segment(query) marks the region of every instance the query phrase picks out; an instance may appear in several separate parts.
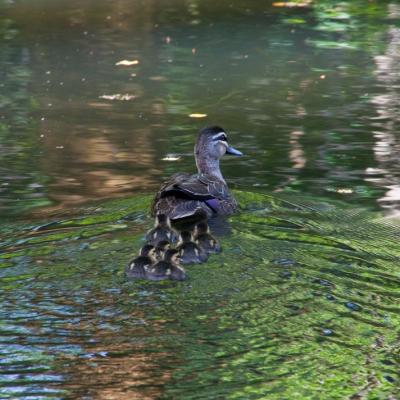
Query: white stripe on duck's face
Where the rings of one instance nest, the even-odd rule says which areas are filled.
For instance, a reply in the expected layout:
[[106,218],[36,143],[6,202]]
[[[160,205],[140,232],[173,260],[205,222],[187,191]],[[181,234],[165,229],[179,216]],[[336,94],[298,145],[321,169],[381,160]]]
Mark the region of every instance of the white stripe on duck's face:
[[222,131],[212,136],[212,140],[215,141],[219,140],[226,141],[227,141],[227,137],[225,132]]
[[228,147],[227,136],[226,136],[225,132],[219,132],[211,137],[211,141],[209,141],[208,148],[209,149],[208,153],[214,156],[215,158],[220,159],[225,154]]

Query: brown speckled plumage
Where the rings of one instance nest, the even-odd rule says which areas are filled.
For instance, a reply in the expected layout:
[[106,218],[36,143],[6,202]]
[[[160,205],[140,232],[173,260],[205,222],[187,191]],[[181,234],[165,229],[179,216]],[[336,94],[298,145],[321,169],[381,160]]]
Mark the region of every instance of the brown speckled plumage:
[[219,162],[220,158],[227,153],[241,155],[241,153],[229,146],[226,139],[226,134],[222,128],[218,127],[210,127],[200,131],[195,148],[195,155],[198,174],[192,175],[181,173],[176,174],[166,181],[154,198],[151,208],[152,215],[163,214],[174,220],[189,217],[198,213],[204,216],[209,217],[216,213],[220,215],[229,215],[234,213],[237,209],[237,202],[230,193],[227,185],[220,171]]

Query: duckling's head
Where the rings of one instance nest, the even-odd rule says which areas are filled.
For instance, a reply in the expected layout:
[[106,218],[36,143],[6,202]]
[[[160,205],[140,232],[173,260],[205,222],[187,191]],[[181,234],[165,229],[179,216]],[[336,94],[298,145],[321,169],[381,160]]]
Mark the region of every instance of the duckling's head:
[[193,239],[192,233],[189,231],[182,231],[180,235],[180,241],[184,243],[187,242],[191,242]]
[[223,128],[216,126],[210,126],[212,127],[207,127],[201,130],[199,133],[195,147],[195,153],[196,159],[201,158],[214,160],[218,160],[226,154],[241,156],[242,154],[241,152],[232,147],[228,144],[227,135]]
[[140,256],[147,256],[152,258],[155,257],[155,248],[153,245],[147,244],[141,248],[140,253],[139,251]]
[[165,251],[169,249],[171,245],[169,241],[167,240],[164,240],[160,241],[157,245],[157,249],[161,251]]
[[170,219],[167,215],[163,214],[157,214],[155,220],[155,226],[165,227],[169,227],[171,226]]
[[164,260],[173,264],[179,264],[179,251],[175,249],[169,249],[165,252],[164,256]]
[[197,224],[195,228],[195,235],[203,234],[205,233],[209,233],[210,230],[207,223],[205,222],[201,222]]

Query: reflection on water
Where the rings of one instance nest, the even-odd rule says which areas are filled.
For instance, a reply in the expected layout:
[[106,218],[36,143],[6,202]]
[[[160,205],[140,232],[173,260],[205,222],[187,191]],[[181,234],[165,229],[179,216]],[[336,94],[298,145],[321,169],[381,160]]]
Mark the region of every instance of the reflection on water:
[[[399,212],[400,196],[400,180],[399,167],[400,145],[398,138],[398,128],[400,120],[399,107],[400,97],[398,91],[400,80],[400,75],[399,71],[400,61],[399,53],[400,49],[400,29],[391,25],[388,30],[388,45],[383,55],[379,55],[375,57],[376,70],[375,73],[383,93],[373,97],[372,102],[376,108],[378,116],[376,119],[374,135],[375,141],[374,149],[375,159],[378,164],[378,168],[374,169],[372,177],[367,179],[387,190],[378,200],[382,207],[390,212],[390,214],[398,216]],[[389,18],[397,18],[400,14],[400,9],[399,5],[391,4],[389,7]]]
[[[394,399],[398,397],[399,265],[399,228],[375,213],[379,208],[392,215],[399,211],[399,79],[400,7],[395,1],[301,1],[285,2],[185,0],[142,0],[90,1],[67,0],[0,1],[0,316],[0,398],[13,399],[163,399],[311,399],[329,396],[333,399]],[[229,132],[232,141],[247,157],[223,161],[224,172],[233,187],[247,189],[237,193],[243,212],[213,229],[224,250],[202,265],[188,267],[186,282],[127,282],[123,274],[126,264],[143,244],[143,233],[151,226],[147,213],[150,197],[142,197],[142,192],[156,190],[163,178],[175,172],[194,171],[192,150],[195,132],[206,124],[220,124]],[[252,193],[255,187],[273,193],[274,197]],[[25,211],[23,222],[4,222]]]
[[[5,71],[2,95],[0,165],[2,176],[0,206],[3,214],[14,213],[39,205],[63,210],[74,204],[105,197],[124,196],[146,190],[154,190],[163,178],[174,171],[193,171],[192,149],[195,133],[202,125],[218,123],[231,132],[231,138],[248,156],[240,160],[224,161],[231,182],[244,187],[264,187],[268,190],[298,191],[331,197],[344,197],[349,201],[375,207],[387,202],[375,202],[397,181],[377,185],[366,171],[382,169],[381,161],[373,157],[378,136],[391,135],[390,142],[396,141],[397,95],[398,5],[394,3],[321,1],[287,4],[283,2],[265,4],[251,0],[227,2],[167,0],[162,6],[153,1],[119,0],[114,3],[42,0],[3,4],[4,13],[1,19],[1,69]],[[393,158],[382,168],[396,176],[397,162]],[[180,157],[178,162],[164,162],[169,153]]]
[[224,249],[223,253],[211,256],[206,264],[187,266],[188,279],[184,282],[132,282],[125,279],[124,266],[142,245],[145,231],[152,223],[142,212],[150,197],[103,203],[101,209],[88,209],[79,217],[62,219],[46,226],[11,225],[2,229],[0,264],[0,338],[0,398],[49,399],[79,398],[102,399],[210,398],[249,399],[310,399],[330,393],[330,398],[395,398],[399,379],[396,356],[399,324],[399,228],[379,220],[377,215],[362,209],[300,199],[297,194],[284,198],[237,192],[243,213],[230,219],[227,232],[218,237]]

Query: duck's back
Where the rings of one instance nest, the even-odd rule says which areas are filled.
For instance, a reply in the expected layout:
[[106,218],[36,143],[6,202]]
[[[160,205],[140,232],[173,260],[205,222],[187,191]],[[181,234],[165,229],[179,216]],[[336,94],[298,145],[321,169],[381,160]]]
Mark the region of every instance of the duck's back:
[[208,256],[196,243],[192,242],[185,242],[178,246],[177,249],[180,254],[180,259],[183,264],[197,263],[201,263],[207,260]]
[[167,241],[173,243],[177,241],[178,237],[177,233],[172,229],[164,227],[156,227],[148,232],[146,235],[146,242],[155,246],[159,243],[163,241]]
[[178,219],[192,216],[197,213],[201,213],[208,217],[216,213],[223,215],[229,215],[235,212],[237,208],[237,204],[234,198],[230,194],[226,183],[212,176],[203,174],[190,175],[188,174],[180,173],[172,176],[162,187],[153,200],[151,211],[153,215],[160,213],[166,214],[172,219]]
[[159,261],[152,267],[150,269],[147,274],[147,278],[151,280],[161,280],[168,279],[169,275],[170,264],[164,261]]
[[135,279],[143,279],[146,277],[146,273],[148,269],[152,266],[152,260],[147,256],[139,256],[130,262],[127,266],[125,270],[125,272],[128,278]]

